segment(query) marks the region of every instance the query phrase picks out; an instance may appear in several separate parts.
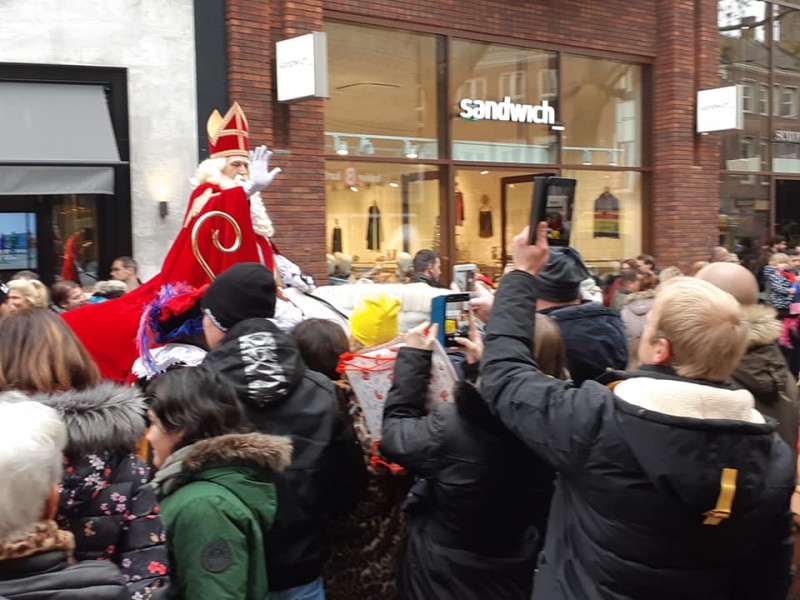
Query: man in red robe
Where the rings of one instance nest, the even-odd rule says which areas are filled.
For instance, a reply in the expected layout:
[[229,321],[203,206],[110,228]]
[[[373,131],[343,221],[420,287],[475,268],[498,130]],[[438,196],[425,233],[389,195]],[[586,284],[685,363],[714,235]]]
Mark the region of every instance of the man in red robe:
[[182,282],[198,288],[210,282],[213,277],[238,262],[260,262],[275,271],[275,254],[269,238],[273,235],[272,225],[258,193],[268,186],[280,172],[279,168],[269,171],[270,152],[263,146],[249,152],[247,120],[238,103],[234,103],[223,118],[216,110],[208,120],[210,158],[200,164],[192,181],[196,186],[191,195],[182,227],[165,258],[160,272],[146,283],[118,299],[82,307],[64,314],[65,320],[85,345],[105,377],[119,381],[127,380],[134,362],[138,355],[135,342],[143,307],[151,302],[163,284]]

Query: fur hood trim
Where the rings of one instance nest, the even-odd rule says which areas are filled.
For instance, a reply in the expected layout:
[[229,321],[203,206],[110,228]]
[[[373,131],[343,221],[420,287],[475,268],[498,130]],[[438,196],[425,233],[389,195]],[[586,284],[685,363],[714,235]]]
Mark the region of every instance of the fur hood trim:
[[748,331],[747,341],[749,349],[754,347],[772,344],[778,340],[782,331],[782,324],[776,317],[777,313],[775,309],[771,307],[763,305],[751,305],[742,307],[742,317],[747,327]]
[[146,428],[146,416],[147,408],[143,397],[136,388],[103,381],[95,387],[83,390],[73,390],[52,394],[35,394],[30,398],[56,409],[65,421],[68,433],[66,455],[92,454],[105,451],[128,453],[134,452]]
[[655,298],[656,293],[655,289],[651,289],[647,290],[641,291],[631,293],[626,296],[624,303],[627,304],[634,302],[638,300],[651,299]]
[[183,471],[200,471],[205,467],[217,464],[225,464],[246,462],[277,472],[283,472],[291,463],[292,443],[290,437],[269,435],[255,433],[247,434],[230,434],[202,440],[194,443],[182,462]]

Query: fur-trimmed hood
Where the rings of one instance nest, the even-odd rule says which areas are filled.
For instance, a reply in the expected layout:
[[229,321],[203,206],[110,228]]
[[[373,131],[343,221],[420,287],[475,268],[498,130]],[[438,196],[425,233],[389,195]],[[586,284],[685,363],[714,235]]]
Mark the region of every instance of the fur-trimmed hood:
[[777,313],[775,309],[771,307],[763,305],[750,305],[748,306],[742,306],[742,317],[747,327],[748,333],[747,339],[748,349],[751,348],[775,343],[779,339],[782,329],[782,324],[776,317]]
[[192,445],[191,449],[182,460],[182,470],[190,472],[195,472],[209,466],[249,463],[259,467],[277,472],[283,472],[291,463],[292,443],[290,438],[283,436],[268,435],[257,433],[229,434],[199,441]]
[[146,427],[146,404],[140,392],[135,388],[104,381],[95,387],[83,390],[73,390],[52,394],[35,394],[30,397],[57,410],[67,424],[68,436],[66,454],[72,456],[106,451],[126,453],[134,452],[137,444],[142,436]]

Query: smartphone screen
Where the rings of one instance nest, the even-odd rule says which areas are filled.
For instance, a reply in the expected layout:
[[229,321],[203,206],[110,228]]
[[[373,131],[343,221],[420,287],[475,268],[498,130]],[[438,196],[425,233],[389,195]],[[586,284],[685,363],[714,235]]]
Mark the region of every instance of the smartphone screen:
[[477,270],[476,264],[468,264],[466,265],[455,265],[453,268],[453,280],[458,286],[460,292],[474,292]]
[[470,315],[471,310],[469,304],[470,294],[451,294],[434,298],[432,304],[431,323],[439,323],[439,342],[445,346],[460,346],[455,342],[454,337],[467,337],[469,333]]
[[557,246],[564,246],[569,245],[576,180],[552,177],[548,182],[546,201],[546,220],[548,224],[548,237],[550,245]]

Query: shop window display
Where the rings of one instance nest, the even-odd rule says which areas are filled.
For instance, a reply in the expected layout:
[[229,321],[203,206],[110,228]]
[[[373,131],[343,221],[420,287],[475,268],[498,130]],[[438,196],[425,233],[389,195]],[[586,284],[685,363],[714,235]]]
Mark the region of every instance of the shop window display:
[[394,270],[398,253],[405,252],[412,254],[423,248],[441,250],[441,233],[439,225],[439,174],[436,168],[417,165],[374,163],[356,163],[329,161],[326,165],[326,183],[328,252],[335,255],[339,253],[352,260],[352,267],[356,273],[376,270],[390,272]]

